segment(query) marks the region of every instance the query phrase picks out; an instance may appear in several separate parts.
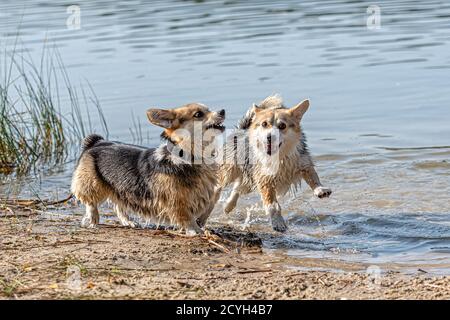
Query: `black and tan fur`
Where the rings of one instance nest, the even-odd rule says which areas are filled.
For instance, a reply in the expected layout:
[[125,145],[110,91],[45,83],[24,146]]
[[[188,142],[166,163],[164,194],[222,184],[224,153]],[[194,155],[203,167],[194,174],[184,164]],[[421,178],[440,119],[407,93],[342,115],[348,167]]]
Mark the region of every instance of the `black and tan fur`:
[[[291,108],[284,107],[279,96],[275,95],[268,97],[258,105],[254,105],[240,122],[234,134],[228,137],[223,149],[224,163],[220,166],[218,184],[215,195],[214,201],[218,200],[221,189],[233,183],[233,189],[224,207],[224,212],[228,213],[233,210],[240,195],[255,191],[260,193],[266,213],[270,216],[272,224],[274,230],[283,232],[288,228],[281,214],[281,208],[277,200],[291,188],[298,186],[303,178],[314,191],[314,194],[320,198],[327,197],[331,194],[331,189],[323,187],[315,170],[314,165],[307,147],[306,139],[301,127],[300,122],[309,105],[310,101],[306,100]],[[276,131],[276,135],[271,134]]]
[[[173,224],[191,234],[202,233],[201,227],[206,221],[205,214],[211,203],[216,182],[216,169],[213,164],[208,164],[203,161],[203,152],[214,137],[224,131],[222,124],[226,111],[212,112],[203,104],[194,103],[175,109],[151,109],[146,112],[150,122],[164,128],[162,136],[167,141],[155,149],[150,149],[118,142],[110,142],[97,135],[89,135],[83,142],[82,152],[73,176],[72,185],[72,192],[86,207],[86,213],[81,224],[86,227],[95,227],[99,222],[98,206],[107,199],[113,202],[119,219],[123,225],[134,227],[134,223],[127,214],[132,212],[144,218],[164,224]],[[199,141],[191,138],[197,123],[202,130],[202,143],[198,151],[194,145]]]

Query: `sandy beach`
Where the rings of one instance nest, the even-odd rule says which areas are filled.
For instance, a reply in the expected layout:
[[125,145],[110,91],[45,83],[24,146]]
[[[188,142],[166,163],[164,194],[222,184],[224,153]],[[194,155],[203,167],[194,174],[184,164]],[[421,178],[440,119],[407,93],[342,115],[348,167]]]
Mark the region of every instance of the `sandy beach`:
[[364,266],[351,264],[340,266],[341,272],[309,271],[313,268],[330,268],[333,263],[329,261],[316,261],[295,259],[295,263],[284,256],[262,250],[255,236],[223,228],[212,229],[222,236],[198,237],[190,238],[179,235],[173,231],[125,228],[109,222],[93,230],[79,228],[79,216],[46,215],[38,212],[5,210],[0,215],[0,299],[7,299],[450,299],[450,277],[431,276],[426,273],[414,276],[391,271],[385,272],[378,277],[360,271]]

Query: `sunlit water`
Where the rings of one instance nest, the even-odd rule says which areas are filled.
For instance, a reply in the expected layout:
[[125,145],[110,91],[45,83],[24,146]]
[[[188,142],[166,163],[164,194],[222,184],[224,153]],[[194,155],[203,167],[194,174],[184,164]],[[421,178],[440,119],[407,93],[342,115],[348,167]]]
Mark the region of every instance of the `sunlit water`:
[[[68,1],[21,1],[3,0],[0,4],[0,32],[2,49],[11,47],[18,29],[23,46],[38,60],[44,43],[57,45],[74,84],[89,80],[99,98],[107,119],[112,139],[133,142],[133,119],[138,118],[144,128],[144,145],[156,146],[160,130],[147,124],[144,112],[150,106],[173,107],[192,101],[200,101],[214,108],[227,108],[227,126],[233,126],[250,105],[275,92],[283,94],[287,105],[292,105],[307,97],[311,99],[311,107],[302,122],[323,183],[334,190],[330,200],[315,199],[305,184],[297,194],[287,196],[280,201],[291,228],[285,236],[272,234],[256,194],[240,199],[237,210],[228,216],[222,215],[219,203],[211,219],[217,222],[233,222],[238,228],[247,228],[266,234],[266,248],[277,248],[294,257],[320,257],[370,263],[408,265],[410,269],[426,266],[429,271],[450,274],[450,76],[450,4],[446,1],[376,1],[381,9],[381,29],[369,30],[366,25],[368,1],[213,1],[78,1],[81,11],[80,30],[71,30],[66,27]],[[67,194],[73,162],[65,166],[51,169],[38,180],[30,177],[22,186],[22,196],[54,196]],[[8,182],[2,187],[2,193],[13,193],[16,187]]]

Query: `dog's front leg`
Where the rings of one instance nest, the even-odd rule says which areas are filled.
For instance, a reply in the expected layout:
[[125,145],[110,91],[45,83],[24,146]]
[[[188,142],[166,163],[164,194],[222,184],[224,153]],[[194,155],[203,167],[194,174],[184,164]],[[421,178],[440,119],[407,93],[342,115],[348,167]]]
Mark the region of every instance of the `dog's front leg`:
[[312,166],[307,169],[302,171],[302,176],[303,178],[311,188],[314,192],[314,193],[317,197],[322,198],[329,197],[333,191],[329,188],[325,187],[323,187],[317,174],[314,168]]
[[241,178],[238,178],[235,182],[231,193],[227,200],[223,209],[224,213],[228,214],[229,213],[236,207],[237,202],[238,198],[239,200],[241,183]]
[[261,195],[265,210],[266,214],[270,216],[272,226],[275,231],[281,232],[285,232],[287,229],[287,225],[281,214],[281,208],[277,200],[276,195],[276,191],[274,187],[270,185],[263,184],[258,186]]

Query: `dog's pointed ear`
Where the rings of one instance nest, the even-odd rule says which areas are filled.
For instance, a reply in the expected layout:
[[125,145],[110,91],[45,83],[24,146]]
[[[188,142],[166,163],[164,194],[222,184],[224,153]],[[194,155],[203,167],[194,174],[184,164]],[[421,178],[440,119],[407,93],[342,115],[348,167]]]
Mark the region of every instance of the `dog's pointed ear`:
[[298,119],[299,122],[302,118],[304,114],[308,109],[310,104],[309,99],[305,99],[307,100],[304,100],[295,106],[289,109],[289,113]]
[[174,112],[170,110],[160,109],[148,109],[147,112],[147,116],[150,122],[155,125],[165,128],[171,128],[173,123],[173,121],[176,117]]
[[264,109],[262,108],[256,104],[254,103],[253,102],[252,109],[252,110],[255,114],[261,111],[262,110]]

